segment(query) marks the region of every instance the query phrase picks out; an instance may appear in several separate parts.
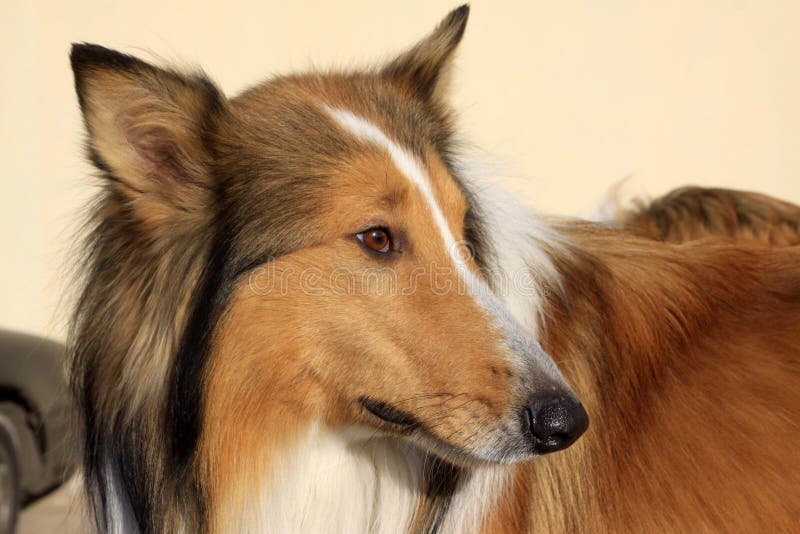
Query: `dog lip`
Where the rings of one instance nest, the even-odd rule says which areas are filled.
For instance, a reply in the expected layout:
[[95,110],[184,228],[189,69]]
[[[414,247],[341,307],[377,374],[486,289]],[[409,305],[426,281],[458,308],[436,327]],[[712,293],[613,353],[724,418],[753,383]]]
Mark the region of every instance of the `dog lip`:
[[405,427],[420,426],[419,421],[413,416],[397,408],[386,402],[380,401],[368,396],[361,396],[359,399],[360,404],[373,415],[382,420],[393,424]]

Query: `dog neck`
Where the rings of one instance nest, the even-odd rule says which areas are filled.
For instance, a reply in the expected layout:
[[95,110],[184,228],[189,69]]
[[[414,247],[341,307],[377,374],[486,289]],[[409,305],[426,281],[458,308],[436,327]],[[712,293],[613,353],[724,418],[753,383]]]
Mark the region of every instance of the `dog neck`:
[[375,436],[374,432],[357,427],[335,432],[315,423],[291,447],[277,458],[260,491],[241,507],[227,510],[224,525],[237,525],[237,532],[343,532],[398,533],[411,532],[478,532],[486,512],[502,490],[505,468],[457,469],[432,458],[411,444],[395,438]]

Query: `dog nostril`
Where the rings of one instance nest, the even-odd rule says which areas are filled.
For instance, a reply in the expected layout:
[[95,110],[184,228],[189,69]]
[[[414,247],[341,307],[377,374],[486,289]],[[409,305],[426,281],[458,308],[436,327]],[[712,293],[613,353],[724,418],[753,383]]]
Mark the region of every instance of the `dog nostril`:
[[535,420],[531,407],[530,406],[525,408],[525,414],[526,418],[525,420],[527,424],[526,430],[533,433],[533,428]]
[[566,448],[576,441],[588,428],[588,417],[581,403],[573,397],[569,396],[535,398],[525,410],[526,427],[533,439],[535,452],[542,454],[558,451]]

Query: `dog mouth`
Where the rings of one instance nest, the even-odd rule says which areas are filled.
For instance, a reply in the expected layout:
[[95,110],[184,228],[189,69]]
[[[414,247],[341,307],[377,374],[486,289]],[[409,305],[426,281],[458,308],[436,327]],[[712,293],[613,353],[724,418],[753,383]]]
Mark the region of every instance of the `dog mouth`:
[[359,398],[360,404],[370,413],[377,418],[396,426],[400,427],[405,430],[409,430],[417,428],[421,426],[420,422],[412,415],[386,402],[381,401],[368,396],[363,396]]
[[[363,409],[380,421],[380,425],[383,429],[400,437],[408,438],[413,443],[425,450],[455,465],[463,467],[491,464],[507,464],[525,460],[535,456],[567,448],[583,433],[589,422],[578,424],[573,436],[565,437],[553,430],[546,436],[538,436],[545,431],[541,427],[546,421],[548,414],[558,410],[548,405],[549,411],[545,410],[538,414],[542,421],[538,421],[529,407],[523,411],[528,420],[519,425],[501,423],[486,432],[487,436],[482,444],[465,443],[461,444],[437,435],[427,426],[426,422],[388,402],[368,396],[362,396],[357,399]],[[565,418],[558,412],[559,417],[551,418],[558,422]]]
[[[382,423],[383,427],[396,435],[411,438],[411,442],[426,451],[454,465],[464,467],[497,463],[508,463],[504,453],[497,458],[486,458],[440,437],[429,431],[425,424],[416,417],[390,403],[367,396],[360,396],[357,401],[363,408]],[[524,451],[515,450],[512,456],[525,455]]]

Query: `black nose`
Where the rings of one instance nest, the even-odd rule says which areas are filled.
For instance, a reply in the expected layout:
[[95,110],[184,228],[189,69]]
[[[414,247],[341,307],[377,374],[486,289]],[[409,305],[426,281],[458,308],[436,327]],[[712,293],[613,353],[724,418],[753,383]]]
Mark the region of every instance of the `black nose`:
[[544,454],[564,449],[568,447],[578,439],[588,428],[588,417],[581,403],[571,395],[542,397],[533,399],[525,409],[525,424],[533,439],[534,451],[540,454]]

